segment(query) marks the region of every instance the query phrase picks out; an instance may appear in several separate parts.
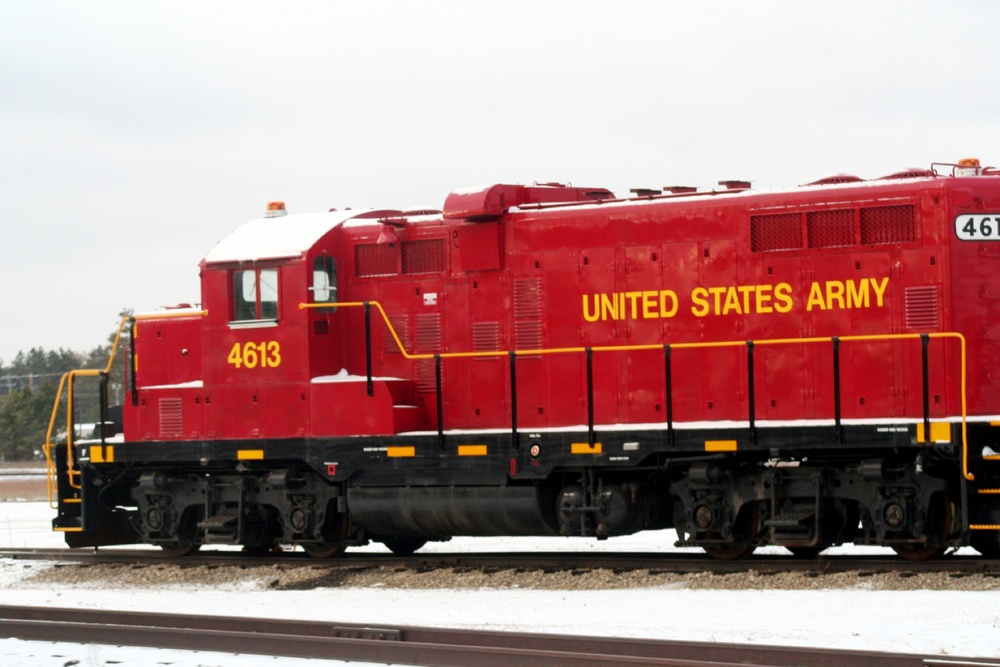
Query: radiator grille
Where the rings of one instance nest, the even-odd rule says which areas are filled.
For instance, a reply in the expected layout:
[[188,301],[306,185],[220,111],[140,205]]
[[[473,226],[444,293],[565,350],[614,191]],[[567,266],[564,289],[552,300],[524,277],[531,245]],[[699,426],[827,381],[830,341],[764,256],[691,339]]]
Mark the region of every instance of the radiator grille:
[[171,397],[173,398],[160,398],[158,403],[159,421],[159,433],[160,437],[175,437],[183,434],[183,410],[181,398]]

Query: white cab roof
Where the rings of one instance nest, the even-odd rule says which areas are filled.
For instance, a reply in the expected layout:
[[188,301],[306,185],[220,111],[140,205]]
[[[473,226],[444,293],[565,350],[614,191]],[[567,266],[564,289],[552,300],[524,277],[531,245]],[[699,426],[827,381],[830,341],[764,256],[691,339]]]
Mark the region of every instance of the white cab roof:
[[332,229],[349,219],[370,213],[370,209],[353,209],[342,211],[298,214],[252,220],[238,227],[207,253],[203,263],[211,264],[301,257]]

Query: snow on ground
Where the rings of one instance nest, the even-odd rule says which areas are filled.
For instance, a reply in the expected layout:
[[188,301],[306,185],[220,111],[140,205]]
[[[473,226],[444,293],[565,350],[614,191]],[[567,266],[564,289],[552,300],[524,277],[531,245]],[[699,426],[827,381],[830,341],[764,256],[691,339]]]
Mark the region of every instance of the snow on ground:
[[[806,590],[693,590],[675,586],[637,589],[555,591],[508,588],[413,590],[394,588],[324,588],[304,591],[268,590],[266,583],[249,580],[239,585],[203,590],[191,585],[156,585],[141,590],[59,586],[31,581],[31,574],[52,565],[0,560],[0,604],[159,611],[321,620],[378,624],[403,624],[465,628],[494,628],[515,631],[638,637],[909,652],[1000,659],[1000,595],[995,591],[904,591],[874,590],[863,582],[850,589]],[[209,665],[255,667],[278,664],[271,658],[171,651],[168,656],[147,650],[0,640],[0,663],[7,665],[65,665],[76,659],[80,665],[106,665],[124,659],[127,664]],[[561,550],[673,551],[670,530],[599,542],[553,538],[458,539],[424,548],[437,552]],[[49,547],[63,544],[60,536],[47,530],[52,514],[46,503],[0,503],[0,547]],[[337,664],[326,661],[300,661],[312,665]],[[298,665],[298,661],[280,660],[281,665]],[[384,550],[379,544],[364,549]]]

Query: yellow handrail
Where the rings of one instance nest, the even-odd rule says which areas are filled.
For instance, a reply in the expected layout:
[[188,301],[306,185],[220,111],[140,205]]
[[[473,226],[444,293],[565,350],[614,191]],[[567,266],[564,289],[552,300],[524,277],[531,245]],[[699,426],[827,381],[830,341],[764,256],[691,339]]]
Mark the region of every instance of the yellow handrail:
[[50,506],[55,509],[58,505],[55,496],[57,491],[56,468],[53,451],[57,445],[51,441],[64,390],[66,391],[67,401],[66,472],[70,488],[81,489],[80,485],[75,479],[81,472],[74,467],[73,444],[74,433],[73,414],[73,382],[76,377],[92,377],[110,373],[112,369],[125,324],[133,318],[123,317],[118,326],[108,361],[103,371],[92,369],[81,369],[70,371],[62,375],[51,413],[43,450],[46,458],[47,470],[47,493]]
[[[403,357],[410,360],[461,358],[479,358],[502,357],[510,355],[531,356],[553,354],[584,353],[589,349],[584,346],[506,351],[455,352],[414,354],[407,351],[381,304],[377,301],[362,302],[316,303],[299,303],[299,309],[313,309],[345,307],[350,308],[369,306],[376,308]],[[834,337],[817,337],[672,343],[671,349],[698,349],[732,347],[744,347],[749,343],[756,345],[780,345],[829,343],[835,338],[843,342],[858,342],[915,339],[919,340],[926,334],[914,333],[895,334],[865,334]],[[969,482],[976,478],[968,469],[966,340],[963,334],[955,332],[927,333],[928,338],[956,338],[960,344],[960,391],[962,446],[962,473]],[[588,348],[594,352],[613,352],[663,350],[664,344],[634,344],[630,345],[594,346]]]

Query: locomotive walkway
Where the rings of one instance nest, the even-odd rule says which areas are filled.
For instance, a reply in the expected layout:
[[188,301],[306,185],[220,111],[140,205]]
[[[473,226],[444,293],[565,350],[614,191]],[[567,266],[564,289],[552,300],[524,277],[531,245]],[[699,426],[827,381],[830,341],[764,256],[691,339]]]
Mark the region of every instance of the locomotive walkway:
[[25,640],[154,647],[164,649],[191,650],[408,665],[506,667],[534,666],[569,667],[620,665],[662,665],[676,667],[724,667],[740,665],[824,667],[838,665],[861,667],[902,667],[959,665],[1000,666],[1000,661],[967,658],[820,649],[583,636],[550,635],[426,628],[409,626],[379,626],[306,621],[184,615],[30,607],[0,606],[0,636]]

